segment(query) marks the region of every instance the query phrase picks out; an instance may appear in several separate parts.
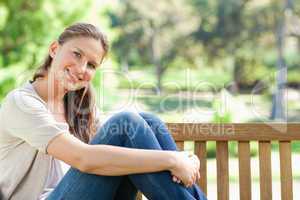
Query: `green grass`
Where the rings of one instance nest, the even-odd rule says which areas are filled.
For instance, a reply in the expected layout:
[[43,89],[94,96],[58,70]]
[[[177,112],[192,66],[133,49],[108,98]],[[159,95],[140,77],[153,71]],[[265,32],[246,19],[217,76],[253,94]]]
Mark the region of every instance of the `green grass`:
[[[215,91],[221,89],[229,83],[232,77],[231,77],[230,73],[219,69],[207,68],[202,69],[204,70],[194,69],[173,69],[175,68],[167,70],[163,78],[162,83],[164,90],[169,92],[193,90],[194,91]],[[136,70],[131,70],[126,76],[119,79],[119,88],[127,88],[154,89],[156,85],[156,79],[155,75],[154,68],[146,68],[142,69]]]
[[149,96],[137,97],[139,101],[146,105],[149,109],[150,110],[157,113],[172,112],[174,111],[179,112],[183,112],[188,109],[190,109],[194,107],[206,107],[208,108],[212,106],[212,104],[210,101],[202,100],[185,99],[178,97],[159,96],[153,95],[151,96],[147,95]]

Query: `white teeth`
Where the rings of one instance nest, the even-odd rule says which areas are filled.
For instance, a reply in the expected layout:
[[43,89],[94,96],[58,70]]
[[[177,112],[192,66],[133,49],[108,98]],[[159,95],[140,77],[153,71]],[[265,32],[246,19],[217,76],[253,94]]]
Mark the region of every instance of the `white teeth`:
[[66,67],[63,71],[64,77],[65,79],[68,75],[69,79],[72,81],[72,84],[68,84],[71,90],[77,90],[81,88],[82,88],[82,87],[81,83],[78,82],[75,76],[71,74],[69,69],[67,68]]

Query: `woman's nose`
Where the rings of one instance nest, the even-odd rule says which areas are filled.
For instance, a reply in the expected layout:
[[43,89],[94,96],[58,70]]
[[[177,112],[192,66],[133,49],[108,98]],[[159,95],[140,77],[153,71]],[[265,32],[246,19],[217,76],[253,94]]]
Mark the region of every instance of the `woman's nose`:
[[80,78],[82,79],[86,71],[87,67],[87,62],[84,61],[79,63],[78,64],[76,68],[77,74],[79,77]]

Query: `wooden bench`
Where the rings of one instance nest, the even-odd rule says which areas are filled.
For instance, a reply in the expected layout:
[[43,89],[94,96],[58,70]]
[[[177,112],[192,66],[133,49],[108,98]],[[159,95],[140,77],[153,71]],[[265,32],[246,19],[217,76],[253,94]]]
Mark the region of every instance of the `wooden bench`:
[[[207,194],[207,141],[216,141],[216,147],[217,181],[217,194],[218,200],[229,200],[229,188],[228,141],[238,141],[239,175],[239,190],[240,200],[251,200],[251,180],[250,157],[250,141],[257,141],[259,149],[259,168],[260,200],[272,200],[271,149],[271,141],[279,141],[280,169],[281,195],[281,200],[289,200],[293,198],[293,182],[291,158],[291,141],[300,140],[300,123],[270,123],[266,124],[260,123],[232,124],[193,123],[168,123],[167,125],[173,136],[179,149],[183,149],[184,145],[184,141],[195,141],[195,147],[194,152],[199,158],[201,163],[200,170],[201,178],[198,184],[202,188],[203,192]],[[141,194],[139,194],[137,199],[141,199]]]

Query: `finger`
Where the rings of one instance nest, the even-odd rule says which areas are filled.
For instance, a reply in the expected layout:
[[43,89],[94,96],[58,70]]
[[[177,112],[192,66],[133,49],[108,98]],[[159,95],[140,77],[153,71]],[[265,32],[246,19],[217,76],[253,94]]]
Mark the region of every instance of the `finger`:
[[191,180],[189,178],[189,180],[187,180],[186,184],[185,182],[185,187],[189,187]]
[[197,179],[196,180],[197,174],[193,174],[195,175],[191,178],[193,178],[191,184],[191,185],[195,184]]
[[199,162],[199,159],[197,155],[193,155],[193,158]]
[[186,188],[187,187],[190,187],[193,182],[193,174],[188,181],[187,184]]
[[197,180],[197,172],[195,175],[194,173],[193,180],[192,184],[195,184]]
[[186,182],[184,183],[183,184],[184,187],[188,187],[188,182]]
[[173,182],[177,182],[177,180],[175,176],[172,177]]
[[200,161],[197,157],[197,163],[199,169],[200,167]]
[[195,165],[198,171],[200,170],[200,162],[197,161],[196,160]]
[[200,162],[197,156],[192,156],[191,158],[194,164],[195,163],[196,165],[200,165]]
[[178,178],[179,177],[173,176],[173,178],[172,178],[174,182],[179,183],[182,181]]
[[200,165],[200,161],[198,157],[195,155],[194,154],[193,158],[195,162],[199,165]]
[[201,179],[200,178],[200,172],[198,170],[197,176],[197,180]]
[[195,182],[193,183],[196,183],[199,178],[199,170],[197,170],[195,174]]
[[176,177],[177,179],[177,183],[181,183],[181,180],[180,179]]
[[191,152],[187,155],[190,157],[193,157],[195,154]]
[[191,182],[193,181],[190,181],[187,186],[187,187],[191,187],[193,183]]

